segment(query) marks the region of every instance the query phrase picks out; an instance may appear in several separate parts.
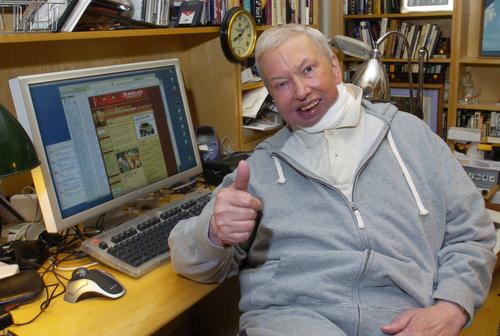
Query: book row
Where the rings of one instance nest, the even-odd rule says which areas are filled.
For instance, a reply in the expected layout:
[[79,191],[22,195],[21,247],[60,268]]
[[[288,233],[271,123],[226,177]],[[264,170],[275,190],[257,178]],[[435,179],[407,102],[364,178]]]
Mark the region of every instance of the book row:
[[[379,46],[380,51],[384,57],[393,58],[407,58],[408,54],[413,59],[418,58],[418,52],[422,47],[427,50],[429,58],[444,58],[448,57],[449,47],[449,38],[443,37],[439,25],[432,23],[418,24],[394,19],[383,18],[379,20],[346,21],[346,35],[357,39],[373,47],[378,39],[388,31],[398,31],[404,36],[408,44],[406,45],[403,38],[396,34],[389,35]],[[446,44],[446,49],[440,47]]]
[[[482,138],[487,137],[487,142],[496,143],[500,143],[500,112],[492,111],[484,111],[462,110],[457,110],[457,119],[456,123],[457,127],[463,127],[480,130]],[[498,140],[494,139],[499,136]]]
[[367,14],[377,14],[396,13],[400,12],[400,0],[344,0],[344,15]]
[[134,12],[133,19],[140,21],[144,21],[158,25],[169,26],[175,26],[179,24],[179,19],[180,13],[184,13],[189,19],[189,25],[193,26],[202,25],[218,25],[221,23],[225,13],[228,9],[228,0],[201,0],[197,1],[183,0],[132,0],[134,7]]
[[240,0],[241,5],[247,10],[252,13],[257,25],[277,25],[289,23],[295,23],[308,25],[313,23],[313,8],[314,0],[269,0],[265,1],[261,0]]
[[[187,0],[131,0],[134,8],[133,20],[141,22],[145,22],[161,26],[175,26],[180,24],[179,17],[184,13],[184,17],[190,17],[189,25],[193,26],[204,25],[220,25],[226,12],[229,8],[228,0],[201,0],[197,1]],[[255,20],[257,25],[277,25],[287,23],[313,24],[313,0],[240,0],[240,5],[251,13]],[[91,1],[89,0],[78,0],[81,1]]]
[[[426,64],[423,69],[424,77],[424,83],[444,84],[447,77],[448,66],[445,64]],[[408,65],[405,63],[394,63],[384,63],[388,77],[390,82],[403,83],[408,83]],[[350,62],[344,75],[346,80],[350,80],[358,68],[359,64],[360,63]],[[418,64],[412,64],[412,79],[415,84],[418,80]]]

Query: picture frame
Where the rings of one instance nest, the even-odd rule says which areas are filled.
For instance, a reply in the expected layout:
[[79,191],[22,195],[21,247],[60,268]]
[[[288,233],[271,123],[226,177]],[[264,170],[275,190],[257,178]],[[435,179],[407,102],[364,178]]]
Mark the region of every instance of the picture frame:
[[[435,133],[441,136],[443,132],[443,99],[444,85],[440,84],[424,84],[423,93],[423,120]],[[402,111],[410,112],[409,107],[409,95],[410,97],[409,86],[407,83],[391,83],[390,93],[391,95],[391,102],[395,105]],[[414,101],[416,105],[417,90],[416,85],[413,88]]]
[[500,30],[500,0],[484,0],[483,3],[482,19],[481,32],[481,56],[500,56],[500,36],[498,33]]
[[400,13],[420,12],[441,11],[453,11],[453,0],[402,0],[400,5],[401,7]]

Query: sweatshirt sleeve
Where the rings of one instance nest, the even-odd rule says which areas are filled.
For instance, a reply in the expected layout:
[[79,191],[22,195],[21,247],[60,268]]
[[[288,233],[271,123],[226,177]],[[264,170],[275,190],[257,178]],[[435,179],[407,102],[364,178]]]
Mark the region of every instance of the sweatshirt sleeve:
[[448,147],[443,142],[438,157],[443,166],[444,187],[447,201],[445,239],[442,247],[437,256],[438,268],[438,275],[437,284],[433,295],[434,299],[442,299],[454,302],[465,308],[471,318],[476,310],[482,305],[488,293],[491,282],[492,274],[496,259],[493,249],[496,241],[495,228],[485,209],[483,198],[458,161],[452,155]]
[[175,272],[195,281],[203,283],[218,282],[222,282],[227,278],[237,274],[241,263],[246,257],[246,252],[239,246],[220,247],[212,244],[208,238],[209,224],[212,215],[215,195],[220,188],[231,183],[230,176],[226,176],[223,184],[213,192],[212,199],[205,207],[199,216],[190,218],[180,222],[175,226],[170,235],[168,241],[170,251],[171,261]]

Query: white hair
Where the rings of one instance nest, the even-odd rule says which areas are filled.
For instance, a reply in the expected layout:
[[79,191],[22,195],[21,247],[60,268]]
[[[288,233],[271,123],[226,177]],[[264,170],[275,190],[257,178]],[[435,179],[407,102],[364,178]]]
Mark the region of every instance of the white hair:
[[288,24],[282,25],[275,26],[263,32],[257,40],[255,54],[255,58],[257,69],[260,69],[260,61],[262,56],[269,51],[278,48],[287,41],[292,38],[300,35],[304,35],[317,45],[327,59],[329,60],[333,57],[333,52],[325,36],[318,30],[311,27],[298,24]]

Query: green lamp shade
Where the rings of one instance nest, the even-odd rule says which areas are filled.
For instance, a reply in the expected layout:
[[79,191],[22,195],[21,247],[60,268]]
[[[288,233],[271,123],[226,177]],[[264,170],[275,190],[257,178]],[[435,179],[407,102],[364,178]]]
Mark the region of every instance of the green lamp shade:
[[23,128],[10,112],[0,102],[0,177],[21,173],[32,169],[40,164],[33,145],[29,137]]

